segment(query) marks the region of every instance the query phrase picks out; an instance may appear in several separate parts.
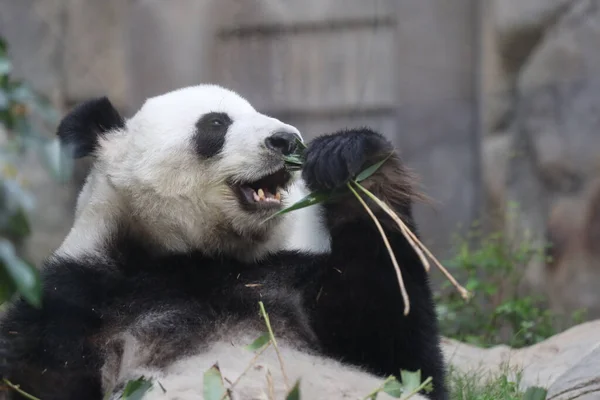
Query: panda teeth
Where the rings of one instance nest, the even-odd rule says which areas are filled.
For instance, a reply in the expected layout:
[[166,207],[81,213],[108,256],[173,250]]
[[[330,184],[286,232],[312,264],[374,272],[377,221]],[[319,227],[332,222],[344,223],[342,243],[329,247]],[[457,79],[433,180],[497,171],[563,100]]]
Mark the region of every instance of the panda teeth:
[[269,192],[269,191],[265,189],[259,188],[258,190],[254,191],[253,190],[252,196],[255,202],[267,202],[280,203],[281,201],[281,195],[278,190],[275,195]]

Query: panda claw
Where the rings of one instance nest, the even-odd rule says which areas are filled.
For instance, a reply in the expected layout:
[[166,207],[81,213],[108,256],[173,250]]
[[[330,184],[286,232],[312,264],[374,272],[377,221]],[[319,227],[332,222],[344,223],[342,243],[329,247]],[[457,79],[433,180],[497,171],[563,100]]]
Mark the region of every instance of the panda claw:
[[378,154],[393,149],[391,143],[380,134],[368,129],[353,129],[334,133],[316,138],[309,144],[305,154],[306,158],[303,168],[302,175],[310,190],[332,190],[343,186],[359,173],[369,159]]

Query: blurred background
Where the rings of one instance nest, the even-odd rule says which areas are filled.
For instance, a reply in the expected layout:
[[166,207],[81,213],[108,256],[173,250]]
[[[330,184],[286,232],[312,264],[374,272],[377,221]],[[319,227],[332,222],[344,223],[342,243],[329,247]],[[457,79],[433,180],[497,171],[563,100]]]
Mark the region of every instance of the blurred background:
[[[587,319],[600,317],[600,75],[600,2],[594,0],[55,0],[0,0],[0,36],[7,43],[3,58],[13,66],[4,73],[46,99],[53,119],[33,125],[50,148],[59,117],[77,102],[105,94],[128,117],[149,97],[200,82],[215,82],[240,92],[259,110],[297,126],[307,138],[339,128],[364,125],[380,130],[392,139],[407,164],[420,178],[422,189],[435,202],[417,205],[416,217],[424,243],[443,261],[447,261],[466,285],[484,295],[470,307],[489,307],[496,312],[522,313],[523,304],[534,295],[544,304],[512,324],[515,331],[537,327],[548,311],[564,314],[584,310]],[[28,215],[31,229],[18,247],[24,257],[37,265],[59,245],[72,224],[74,201],[87,169],[86,161],[78,161],[68,181],[53,181],[43,160],[24,151],[13,163],[35,202]],[[446,301],[440,310],[457,332],[465,328],[456,313],[466,307],[440,286],[440,294]],[[4,136],[20,135],[20,127],[4,122]],[[484,324],[471,330],[478,334],[484,328],[496,336],[495,328]],[[22,117],[34,122],[41,118],[31,110]],[[524,344],[538,340],[530,337]]]

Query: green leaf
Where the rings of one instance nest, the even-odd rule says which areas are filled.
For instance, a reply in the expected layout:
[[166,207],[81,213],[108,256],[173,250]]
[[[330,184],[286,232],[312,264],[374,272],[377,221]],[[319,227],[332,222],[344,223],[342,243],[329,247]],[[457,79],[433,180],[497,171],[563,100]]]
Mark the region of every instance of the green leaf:
[[7,274],[10,277],[16,288],[29,303],[35,307],[40,307],[42,294],[41,283],[38,270],[18,257],[13,246],[9,241],[2,239],[0,242],[0,259],[3,263]]
[[8,75],[12,70],[12,65],[9,59],[5,57],[0,57],[0,76],[3,75]]
[[0,89],[0,110],[4,110],[8,109],[9,105],[9,98],[6,93],[6,92]]
[[65,182],[71,177],[71,173],[73,170],[74,160],[67,147],[63,147],[58,139],[54,139],[45,144],[42,149],[42,154],[51,173],[56,180],[60,182]]
[[226,392],[224,385],[223,380],[218,364],[214,364],[211,368],[204,373],[203,395],[205,400],[220,400]]
[[382,391],[395,398],[400,398],[402,395],[404,391],[404,387],[403,386],[397,379],[393,378],[394,379],[387,380],[383,386]]
[[284,162],[301,166],[303,165],[304,160],[300,157],[296,155],[291,155],[289,156],[284,156],[283,158]]
[[523,400],[545,400],[546,398],[547,392],[548,391],[543,388],[539,387],[529,387],[526,391],[523,397]]
[[270,337],[269,333],[264,333],[250,344],[250,345],[246,346],[247,350],[254,351],[259,350],[269,343],[270,339]]
[[421,374],[420,370],[413,372],[408,371],[404,370],[401,370],[401,376],[402,384],[404,391],[409,393],[414,391],[418,389],[421,385]]
[[296,139],[296,142],[299,148],[303,150],[305,150],[307,148],[306,144],[301,141],[302,140]]
[[366,179],[372,175],[394,154],[390,153],[387,157],[375,164],[369,167],[364,170],[356,177],[355,182],[360,182]]
[[300,400],[300,390],[299,386],[300,384],[300,380],[298,380],[295,384],[294,386],[287,395],[286,398],[286,400]]
[[12,298],[16,291],[16,288],[4,265],[0,262],[0,304],[4,303]]
[[17,212],[20,207],[26,211],[31,211],[34,207],[35,202],[32,196],[16,181],[12,179],[3,179],[0,185],[0,197],[2,197],[5,202],[2,211],[9,210],[10,214]]
[[7,236],[11,236],[14,238],[23,238],[29,236],[31,230],[28,218],[24,210],[20,209],[12,215],[0,226],[0,230],[3,234]]
[[265,222],[277,216],[288,213],[292,211],[311,206],[322,202],[332,197],[332,193],[326,192],[318,191],[310,194],[305,197],[292,205],[291,206],[279,211],[262,222]]
[[132,380],[128,382],[121,396],[121,399],[126,400],[138,400],[142,399],[145,394],[153,385],[153,384],[150,380],[146,380],[143,376],[136,380]]

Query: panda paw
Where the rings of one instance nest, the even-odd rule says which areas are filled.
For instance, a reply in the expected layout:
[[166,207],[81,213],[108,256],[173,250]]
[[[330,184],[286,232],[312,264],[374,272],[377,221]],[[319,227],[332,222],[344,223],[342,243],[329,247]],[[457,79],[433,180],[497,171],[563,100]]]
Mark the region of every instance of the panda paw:
[[318,137],[312,140],[305,151],[305,160],[302,171],[302,177],[311,191],[322,190],[332,190],[343,186],[358,175],[365,167],[378,161],[393,151],[393,146],[384,136],[369,129],[352,129]]

